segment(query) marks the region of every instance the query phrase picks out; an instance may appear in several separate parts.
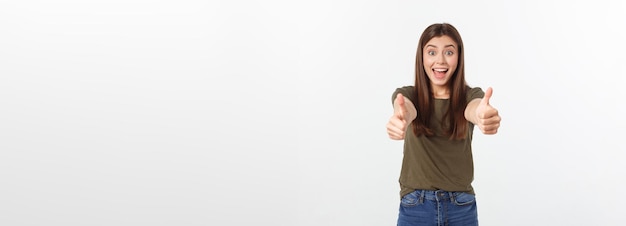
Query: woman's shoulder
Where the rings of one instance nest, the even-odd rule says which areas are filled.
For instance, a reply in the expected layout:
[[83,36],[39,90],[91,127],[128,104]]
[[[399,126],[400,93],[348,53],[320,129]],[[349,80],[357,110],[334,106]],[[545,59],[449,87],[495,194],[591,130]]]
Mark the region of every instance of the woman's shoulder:
[[469,101],[476,98],[482,98],[484,95],[484,91],[479,87],[474,87],[466,86],[467,90],[466,95],[468,101]]
[[395,99],[398,93],[400,93],[404,96],[408,98],[410,99],[408,100],[414,101],[413,99],[415,92],[414,86],[403,86],[396,88],[392,96],[392,103]]
[[415,90],[414,86],[403,86],[396,88],[396,89],[394,93],[402,93],[404,95],[408,95],[412,96],[414,94]]

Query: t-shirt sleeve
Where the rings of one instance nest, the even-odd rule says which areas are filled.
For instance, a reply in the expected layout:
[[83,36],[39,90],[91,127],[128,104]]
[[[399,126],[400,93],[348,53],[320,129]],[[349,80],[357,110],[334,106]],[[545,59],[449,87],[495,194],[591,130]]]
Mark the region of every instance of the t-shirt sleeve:
[[468,91],[466,98],[467,98],[467,103],[468,103],[472,100],[478,98],[483,98],[485,94],[483,90],[479,87],[475,87],[473,88],[469,88]]
[[405,97],[412,101],[411,102],[415,103],[414,99],[415,90],[413,86],[405,86],[403,87],[397,88],[393,93],[391,100],[392,105],[393,107],[393,103],[396,98],[397,94],[400,93]]

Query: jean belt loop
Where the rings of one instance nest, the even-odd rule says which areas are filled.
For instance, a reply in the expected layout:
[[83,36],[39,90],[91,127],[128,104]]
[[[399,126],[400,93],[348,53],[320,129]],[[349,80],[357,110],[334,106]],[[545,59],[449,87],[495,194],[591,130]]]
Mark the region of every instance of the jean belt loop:
[[450,199],[452,202],[456,202],[455,197],[455,192],[449,192]]
[[424,201],[425,194],[425,190],[421,190],[419,199],[419,203],[422,204]]

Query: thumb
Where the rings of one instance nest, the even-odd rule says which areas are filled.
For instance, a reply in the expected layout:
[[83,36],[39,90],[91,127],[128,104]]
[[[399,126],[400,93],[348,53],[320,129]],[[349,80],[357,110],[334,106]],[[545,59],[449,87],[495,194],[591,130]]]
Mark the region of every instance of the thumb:
[[398,93],[396,97],[396,105],[397,103],[396,109],[401,117],[404,117],[404,115],[406,111],[404,96],[400,93]]
[[485,94],[480,104],[483,105],[489,105],[489,101],[492,95],[493,91],[493,90],[490,86],[485,92]]

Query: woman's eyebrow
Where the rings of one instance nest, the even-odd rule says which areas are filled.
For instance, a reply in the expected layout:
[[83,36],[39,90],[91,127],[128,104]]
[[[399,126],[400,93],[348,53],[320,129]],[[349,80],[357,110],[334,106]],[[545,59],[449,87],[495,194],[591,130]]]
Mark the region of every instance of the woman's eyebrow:
[[[451,47],[456,48],[455,45],[451,44],[447,45],[445,45],[444,48]],[[428,47],[439,48],[436,46],[431,44],[427,44],[429,45],[426,45],[426,47]]]

